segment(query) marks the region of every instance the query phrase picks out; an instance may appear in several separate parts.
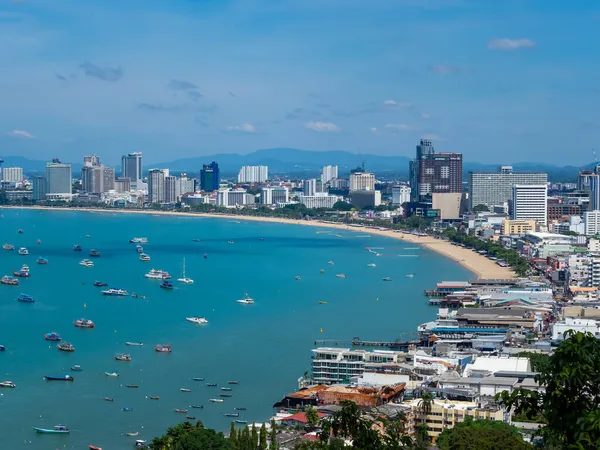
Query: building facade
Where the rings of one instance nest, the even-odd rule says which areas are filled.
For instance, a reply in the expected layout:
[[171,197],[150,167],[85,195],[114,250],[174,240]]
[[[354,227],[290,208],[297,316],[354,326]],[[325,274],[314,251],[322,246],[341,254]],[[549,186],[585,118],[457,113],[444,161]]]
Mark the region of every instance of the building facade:
[[131,191],[131,180],[127,177],[118,177],[114,182],[114,188],[117,193],[127,193]]
[[34,176],[32,180],[32,198],[36,201],[45,200],[47,187],[46,178],[43,176]]
[[529,231],[536,231],[536,220],[503,220],[502,225],[502,234],[506,236],[517,235],[515,236],[524,235]]
[[350,191],[367,190],[375,190],[375,178],[374,174],[367,172],[351,172],[349,182],[349,187]]
[[350,191],[348,196],[350,203],[358,209],[362,209],[368,207],[375,207],[381,205],[381,191],[373,190],[357,190],[355,191]]
[[164,203],[164,194],[165,190],[164,186],[165,180],[165,172],[161,169],[150,169],[148,172],[148,203]]
[[115,189],[115,169],[113,168],[103,167],[103,186],[102,193],[107,192]]
[[338,166],[328,165],[323,167],[321,175],[321,180],[323,184],[329,183],[332,179],[337,178],[338,178]]
[[206,192],[210,192],[215,191],[219,189],[220,181],[220,176],[219,167],[217,163],[213,161],[211,164],[207,164],[203,165],[201,172],[200,180],[201,190]]
[[72,171],[71,164],[64,164],[55,159],[54,161],[46,164],[46,196],[49,194],[72,194]]
[[100,165],[100,160],[98,156],[94,154],[95,155],[84,156],[84,161],[83,166],[86,167],[95,167]]
[[177,177],[173,176],[165,176],[164,179],[164,200],[163,198],[164,203],[173,203],[177,202],[178,198],[178,191],[177,187],[178,181]]
[[313,196],[300,195],[297,200],[307,208],[332,208],[334,204],[343,198],[338,196],[333,195],[329,195],[325,193],[317,193]]
[[396,206],[401,205],[410,201],[411,189],[409,186],[403,185],[396,185],[392,187],[392,204]]
[[462,154],[458,153],[436,153],[431,141],[427,139],[421,139],[419,144],[416,149],[416,159],[410,162],[410,180],[412,201],[422,201],[430,198],[433,193],[462,193]]
[[121,177],[130,178],[132,188],[137,189],[139,184],[141,184],[143,176],[142,163],[142,152],[134,152],[122,156],[121,161]]
[[587,235],[595,235],[600,234],[600,211],[589,211],[585,212],[583,216],[585,233]]
[[1,175],[2,175],[0,181],[11,182],[21,182],[24,178],[23,173],[23,169],[19,167],[7,167],[2,169]]
[[547,223],[547,185],[514,185],[511,206],[511,218],[514,220],[534,220],[539,224],[545,226]]
[[98,194],[104,192],[103,188],[104,174],[104,170],[103,166],[92,166],[91,165],[82,167],[81,174],[82,176],[81,181],[82,189],[87,193],[94,193]]
[[261,193],[261,204],[275,205],[281,203],[289,203],[289,192],[288,187],[282,186],[280,187],[270,187],[262,188]]
[[247,205],[255,204],[255,196],[246,192],[245,190],[241,189],[233,190],[225,189],[223,190],[219,190],[217,193],[216,205],[224,207],[239,207]]
[[268,166],[254,166],[246,165],[241,168],[238,175],[238,183],[261,183],[265,182],[268,178]]

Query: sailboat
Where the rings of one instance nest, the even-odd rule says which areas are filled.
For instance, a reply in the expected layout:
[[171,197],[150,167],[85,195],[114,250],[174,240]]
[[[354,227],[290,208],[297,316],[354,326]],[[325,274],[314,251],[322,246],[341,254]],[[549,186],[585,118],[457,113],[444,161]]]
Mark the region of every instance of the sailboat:
[[179,282],[186,284],[193,284],[194,282],[194,280],[186,277],[185,264],[185,259],[184,257],[183,262],[182,277],[177,280]]

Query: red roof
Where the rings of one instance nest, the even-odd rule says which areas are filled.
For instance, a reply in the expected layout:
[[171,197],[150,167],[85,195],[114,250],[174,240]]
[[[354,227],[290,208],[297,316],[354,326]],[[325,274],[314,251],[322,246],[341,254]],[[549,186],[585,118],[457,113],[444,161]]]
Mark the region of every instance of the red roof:
[[[302,423],[307,423],[306,414],[303,412],[299,412],[292,415],[285,417],[280,420],[285,421],[294,421]],[[319,418],[322,418],[326,416],[326,414],[318,412],[317,413]]]

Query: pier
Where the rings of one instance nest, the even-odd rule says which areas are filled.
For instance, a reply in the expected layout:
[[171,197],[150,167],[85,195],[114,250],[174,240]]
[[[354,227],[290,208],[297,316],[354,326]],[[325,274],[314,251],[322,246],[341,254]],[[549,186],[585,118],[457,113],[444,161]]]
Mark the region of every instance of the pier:
[[393,341],[368,341],[362,340],[355,336],[352,340],[337,340],[333,339],[321,340],[314,340],[314,346],[333,347],[341,347],[345,346],[358,347],[378,347],[387,348],[393,350],[399,350],[406,351],[411,346],[427,346],[428,340],[414,339],[409,340],[405,339],[397,339]]

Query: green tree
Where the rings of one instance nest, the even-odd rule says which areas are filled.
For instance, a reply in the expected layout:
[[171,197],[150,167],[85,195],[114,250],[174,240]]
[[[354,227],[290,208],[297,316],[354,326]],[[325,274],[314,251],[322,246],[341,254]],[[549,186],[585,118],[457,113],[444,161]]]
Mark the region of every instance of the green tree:
[[424,393],[423,393],[418,403],[419,408],[421,413],[425,416],[426,416],[431,413],[432,406],[434,402],[434,398],[432,394],[430,392],[426,392]]
[[355,403],[346,401],[341,402],[342,409],[336,412],[327,420],[322,421],[321,425],[322,430],[319,436],[321,443],[325,443],[329,441],[330,437],[351,439],[355,448],[362,449],[379,450],[385,448],[380,438],[379,432],[373,428],[372,422],[366,419]]
[[229,437],[230,441],[231,442],[233,447],[237,449],[237,443],[238,445],[237,438],[237,431],[235,427],[235,423],[232,421],[230,425]]
[[333,205],[332,209],[339,211],[351,211],[353,207],[352,205],[346,202],[342,201],[338,201]]
[[520,352],[515,356],[529,359],[531,365],[532,371],[537,372],[541,372],[547,370],[549,362],[549,355],[542,353],[530,352],[524,351],[526,352]]
[[436,443],[440,450],[528,450],[534,448],[529,444],[524,442],[517,429],[510,425],[500,421],[482,420],[474,420],[470,417],[466,417],[464,422],[456,424],[453,428],[444,430],[440,435]]
[[164,435],[153,439],[150,444],[150,449],[155,450],[233,450],[234,448],[231,443],[222,433],[218,433],[214,430],[205,428],[201,421],[199,421],[194,425],[189,422],[184,422],[172,427],[169,427]]
[[276,422],[272,419],[270,425],[271,425],[269,435],[269,439],[270,443],[269,446],[269,450],[278,450],[279,446],[277,442],[277,426]]
[[488,207],[484,204],[480,204],[473,207],[473,212],[477,213],[478,212],[488,212],[490,211]]
[[309,427],[313,429],[317,427],[319,423],[319,417],[317,412],[315,408],[309,406],[305,408],[305,413],[307,421]]
[[570,330],[564,334],[564,340],[549,358],[548,363],[536,377],[536,381],[545,387],[543,393],[526,389],[517,389],[510,394],[506,391],[498,395],[499,400],[516,414],[524,413],[531,418],[541,414],[547,424],[542,431],[544,441],[559,448],[566,449],[591,450],[600,448],[600,341],[590,333],[574,332]]
[[263,423],[260,429],[259,436],[259,442],[258,449],[261,450],[267,450],[268,447],[267,442],[267,433],[265,424]]
[[251,429],[251,443],[252,449],[256,449],[258,446],[259,439],[258,435],[258,431],[256,427],[255,423],[253,423]]
[[425,423],[421,423],[416,427],[415,432],[415,450],[425,450],[428,448],[430,440],[429,433],[429,426]]

